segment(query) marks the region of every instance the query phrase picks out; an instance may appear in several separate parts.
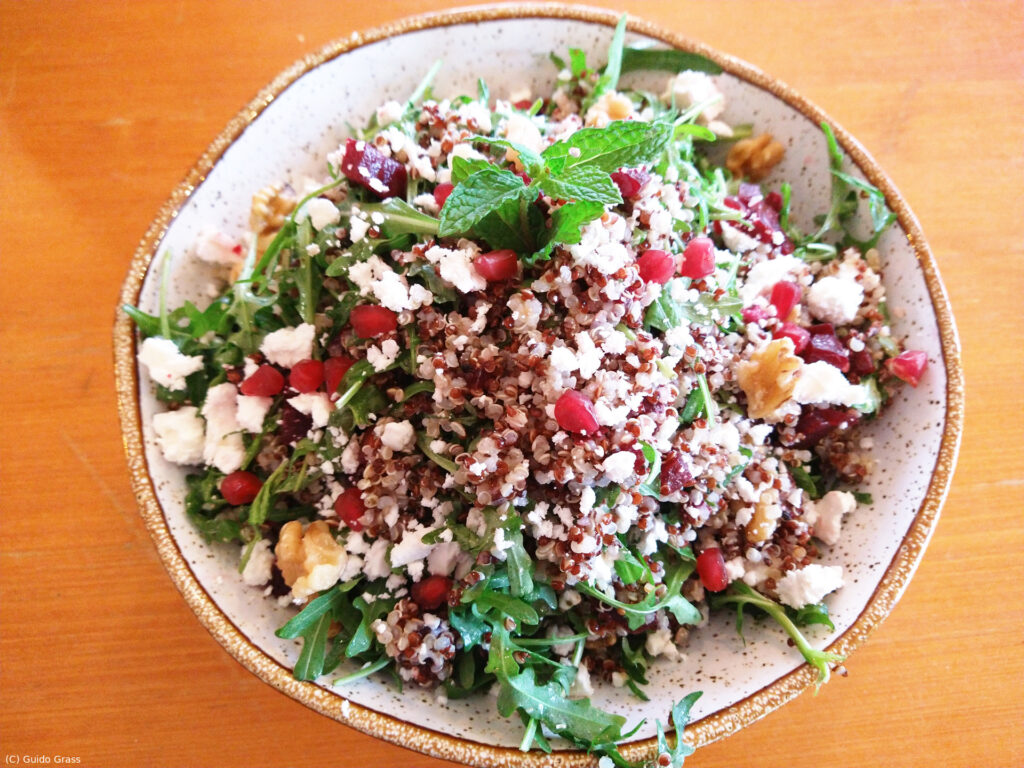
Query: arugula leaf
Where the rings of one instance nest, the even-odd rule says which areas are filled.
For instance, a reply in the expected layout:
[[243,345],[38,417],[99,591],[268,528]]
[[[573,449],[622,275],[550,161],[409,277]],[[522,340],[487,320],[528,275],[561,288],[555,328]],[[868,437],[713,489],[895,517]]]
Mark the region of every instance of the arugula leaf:
[[661,497],[661,483],[660,479],[661,463],[661,455],[649,444],[645,442],[641,442],[641,449],[649,467],[647,475],[644,481],[636,490],[643,495],[659,498]]
[[474,604],[463,606],[458,606],[449,609],[448,619],[451,625],[461,636],[463,643],[463,651],[467,652],[474,647],[480,644],[483,637],[490,629],[490,625],[481,617]]
[[685,726],[689,721],[689,714],[693,705],[701,696],[703,692],[693,692],[674,704],[671,710],[672,721],[675,732],[675,743],[670,749],[661,721],[656,722],[658,750],[659,754],[668,754],[670,758],[670,768],[682,768],[685,758],[694,753],[695,749],[683,740],[683,733]]
[[672,122],[615,121],[603,128],[583,128],[566,139],[552,144],[543,151],[542,156],[553,174],[560,174],[576,166],[587,165],[611,173],[623,167],[635,167],[651,163],[658,158],[672,137],[674,129]]
[[650,581],[650,568],[641,560],[623,543],[620,549],[619,554],[614,563],[614,568],[617,574],[624,584],[629,585],[636,583],[647,576]]
[[799,626],[808,626],[814,624],[821,624],[826,626],[831,630],[835,631],[835,626],[830,617],[828,607],[824,602],[816,604],[808,604],[798,610],[787,608],[787,613]]
[[699,54],[673,49],[660,49],[627,47],[623,51],[621,70],[622,74],[634,71],[665,71],[678,73],[687,70],[704,72],[710,74],[719,74],[723,71],[718,64]]
[[570,169],[559,177],[541,175],[536,182],[540,189],[555,200],[566,200],[589,201],[605,204],[618,204],[622,202],[621,193],[609,175],[597,168],[589,166],[579,166]]
[[715,322],[712,317],[712,311],[716,310],[723,319],[740,316],[742,308],[742,301],[739,297],[724,295],[716,301],[713,294],[705,292],[694,302],[678,301],[673,298],[673,287],[678,284],[685,289],[689,287],[687,278],[675,278],[664,285],[658,298],[646,310],[644,320],[646,326],[665,332],[672,328],[687,324],[710,325]]
[[624,39],[627,19],[627,15],[623,14],[617,23],[609,49],[607,63],[586,103],[588,106],[594,102],[601,96],[616,89],[620,75],[622,66]]
[[854,491],[853,495],[858,504],[870,505],[873,504],[873,496],[869,493],[864,492],[860,492]]
[[534,193],[524,184],[522,179],[509,171],[490,166],[474,173],[456,187],[446,201],[441,211],[439,231],[440,236],[450,236],[470,232],[478,222],[490,213],[499,210],[505,204],[513,201],[516,203]]
[[690,391],[679,417],[682,424],[687,425],[691,424],[705,408],[704,403],[704,397],[701,389],[699,386]]
[[786,464],[787,467],[796,485],[807,493],[810,499],[814,500],[820,498],[822,493],[814,477],[804,469],[801,465],[793,464]]
[[534,591],[533,575],[534,571],[534,562],[523,546],[523,537],[520,529],[521,521],[517,515],[510,515],[508,523],[505,528],[505,540],[511,544],[505,551],[508,574],[511,594],[518,597],[530,596]]
[[636,603],[625,603],[609,596],[584,582],[578,583],[574,588],[615,608],[619,609],[625,614],[629,628],[635,631],[646,624],[650,615],[666,608],[683,624],[696,624],[702,619],[699,611],[681,596],[681,589],[686,578],[695,570],[692,562],[681,561],[667,567],[664,582],[666,589],[664,594],[660,599],[654,591],[644,599]]
[[284,625],[275,632],[277,638],[290,639],[298,637],[309,630],[321,617],[332,612],[343,597],[342,585],[339,584],[327,591],[308,603],[303,609]]
[[857,404],[853,406],[856,410],[866,415],[875,414],[881,409],[883,401],[875,376],[866,376],[861,379],[861,383],[865,388],[867,392],[867,396],[864,402]]
[[440,223],[438,219],[421,212],[402,199],[396,197],[392,197],[381,203],[363,203],[359,205],[361,211],[369,215],[376,213],[382,214],[384,221],[379,225],[382,233],[387,238],[392,238],[404,234],[432,235],[437,234]]
[[190,475],[186,478],[187,492],[184,503],[187,516],[207,542],[216,541],[223,542],[242,541],[242,521],[225,516],[232,513],[231,507],[219,493],[219,483],[223,475],[212,467],[203,475]]
[[371,629],[372,623],[387,614],[393,608],[397,601],[393,599],[383,599],[379,597],[371,603],[367,603],[361,595],[353,600],[352,604],[362,615],[362,619],[354,632],[345,649],[345,656],[351,658],[366,652],[372,645],[374,641],[374,635]]
[[304,640],[301,652],[293,670],[293,675],[296,680],[314,680],[324,673],[326,654],[327,637],[332,618],[329,614],[325,613],[318,618],[301,633]]

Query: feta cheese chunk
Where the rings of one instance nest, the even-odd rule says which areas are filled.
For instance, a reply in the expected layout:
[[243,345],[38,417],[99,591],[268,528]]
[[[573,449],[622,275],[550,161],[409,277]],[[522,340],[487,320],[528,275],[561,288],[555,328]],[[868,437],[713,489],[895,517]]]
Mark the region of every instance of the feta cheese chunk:
[[248,396],[239,394],[237,398],[237,407],[236,418],[241,428],[250,433],[258,433],[262,431],[264,421],[273,401],[272,397]]
[[186,406],[177,410],[155,414],[152,421],[157,443],[166,461],[184,465],[198,464],[202,461],[204,441],[204,421],[199,415],[198,409],[192,406]]
[[195,249],[195,255],[201,261],[218,266],[230,267],[240,263],[244,257],[241,245],[224,233],[219,231],[207,232],[201,234]]
[[854,385],[849,382],[838,368],[823,361],[818,361],[800,366],[792,397],[799,404],[836,404],[850,407],[866,402],[869,396],[868,390],[862,385]]
[[318,429],[327,426],[330,415],[333,410],[333,404],[326,393],[315,392],[302,394],[289,398],[288,403],[296,410],[311,417],[313,427]]
[[305,209],[308,215],[313,228],[319,231],[330,225],[338,223],[340,219],[340,211],[334,203],[326,198],[318,197],[306,204]]
[[857,505],[856,499],[852,493],[843,491],[831,491],[817,501],[808,501],[805,507],[804,520],[814,527],[814,536],[830,546],[834,546],[839,541],[843,516],[853,511]]
[[811,314],[819,320],[837,325],[848,324],[854,320],[864,298],[864,291],[861,285],[854,280],[833,276],[819,278],[809,289],[807,295],[807,305]]
[[293,328],[284,328],[268,334],[264,339],[260,349],[270,363],[276,364],[289,369],[302,360],[310,359],[312,355],[315,330],[314,325],[303,323]]
[[409,420],[397,422],[390,422],[384,425],[381,434],[381,441],[384,446],[396,451],[406,451],[410,449],[415,442],[415,429]]
[[203,453],[204,462],[227,474],[239,469],[244,458],[245,450],[240,432],[241,428],[237,420],[237,390],[234,384],[226,382],[212,387],[208,390],[201,414],[206,420],[207,425]]
[[777,591],[781,602],[795,609],[800,609],[806,605],[819,603],[828,594],[843,586],[843,568],[839,566],[825,566],[818,564],[811,564],[800,570],[790,571],[777,582]]
[[687,70],[677,74],[669,82],[667,91],[665,95],[667,101],[674,99],[677,108],[683,110],[691,106],[702,104],[706,105],[698,118],[699,122],[706,124],[718,118],[723,112],[725,108],[725,98],[711,77],[705,73],[691,70]]
[[[274,555],[270,549],[270,540],[262,539],[254,545],[245,567],[241,573],[242,578],[244,583],[251,586],[261,586],[271,581],[272,575],[271,567],[274,561]],[[240,551],[244,553],[245,547]]]
[[626,235],[626,220],[611,213],[607,224],[598,218],[583,227],[580,242],[569,247],[576,265],[593,267],[603,274],[608,275],[614,274],[630,262],[632,257],[624,242]]
[[460,241],[460,249],[449,249],[435,245],[428,249],[424,255],[431,263],[438,265],[440,277],[455,286],[461,293],[485,290],[488,282],[476,271],[472,261],[479,251],[475,245],[466,241]]
[[397,358],[400,350],[397,342],[391,339],[386,339],[379,347],[375,345],[368,348],[366,355],[366,359],[373,367],[375,371],[380,372],[386,370]]
[[389,558],[393,568],[407,566],[411,563],[423,560],[428,557],[435,546],[423,543],[422,538],[435,529],[425,528],[417,531],[406,531],[400,541],[391,548]]
[[184,356],[172,340],[154,336],[146,339],[142,342],[138,356],[139,362],[146,367],[150,377],[154,382],[172,391],[183,391],[186,387],[186,377],[202,369],[203,361],[201,356]]
[[603,466],[606,477],[612,482],[617,483],[622,483],[629,479],[635,473],[635,467],[636,457],[631,451],[620,451],[611,454],[604,459]]

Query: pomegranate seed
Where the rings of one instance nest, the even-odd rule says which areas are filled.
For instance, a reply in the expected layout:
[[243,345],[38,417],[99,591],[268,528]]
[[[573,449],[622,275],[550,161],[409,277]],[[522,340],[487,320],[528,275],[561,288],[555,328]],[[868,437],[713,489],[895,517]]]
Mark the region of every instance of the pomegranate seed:
[[352,309],[350,316],[350,321],[353,329],[360,338],[372,338],[395,331],[397,327],[397,314],[385,307],[377,305],[360,305]]
[[661,494],[666,496],[694,484],[694,479],[687,464],[683,461],[681,451],[674,450],[663,457],[661,468]]
[[856,411],[827,408],[805,408],[796,426],[796,431],[803,435],[803,439],[794,447],[807,448],[812,447],[837,428],[852,426],[860,418]]
[[529,110],[532,106],[533,102],[529,99],[522,99],[513,103],[513,106],[518,110],[523,110],[521,111]]
[[372,145],[360,140],[349,138],[346,142],[345,150],[340,169],[349,180],[365,188],[379,198],[404,196],[407,184],[407,172],[404,165],[384,155]]
[[243,395],[252,396],[271,397],[280,393],[284,387],[285,379],[283,374],[273,366],[268,364],[263,364],[240,384],[240,391]]
[[334,503],[334,509],[337,516],[348,525],[351,530],[358,532],[362,530],[363,526],[359,521],[365,512],[365,507],[360,489],[351,487],[344,490]]
[[686,245],[680,270],[680,275],[693,279],[700,279],[713,273],[715,268],[714,255],[715,251],[713,242],[710,238],[702,236],[693,239]]
[[413,600],[422,610],[433,610],[439,608],[446,600],[452,585],[451,579],[438,575],[431,575],[411,585],[410,593]]
[[811,338],[810,332],[806,329],[793,323],[785,322],[774,332],[773,337],[777,339],[782,338],[789,338],[793,343],[795,353],[799,354],[806,348]]
[[344,377],[349,368],[354,364],[354,360],[346,356],[341,356],[328,358],[324,363],[324,375],[327,393],[333,397],[337,395],[339,388]]
[[669,253],[661,250],[652,249],[644,252],[637,261],[640,277],[646,282],[655,282],[661,284],[667,283],[675,273],[676,261]]
[[320,361],[308,359],[296,363],[292,368],[289,374],[289,384],[292,388],[301,393],[308,393],[316,391],[324,381],[324,364]]
[[518,273],[519,264],[516,253],[508,248],[479,254],[473,261],[476,271],[489,282],[503,281],[515,277]]
[[584,394],[575,390],[567,390],[559,398],[555,405],[555,418],[560,428],[572,433],[585,435],[596,431],[599,427],[592,401]]
[[767,311],[761,306],[756,305],[743,308],[741,313],[744,323],[751,324],[756,324],[768,317]]
[[770,296],[770,302],[776,309],[776,314],[779,319],[783,321],[788,319],[793,309],[799,303],[802,293],[800,286],[793,282],[785,281],[780,281],[773,286]]
[[450,183],[441,183],[443,184],[438,184],[433,193],[435,202],[439,208],[443,208],[446,201],[454,189],[454,185]]
[[807,329],[810,334],[810,339],[808,344],[801,355],[806,362],[824,361],[834,366],[844,373],[850,369],[849,353],[834,333],[833,326],[827,323],[811,326]]
[[221,494],[228,503],[235,506],[250,503],[255,499],[263,485],[262,481],[254,474],[247,471],[238,470],[225,476],[220,483]]
[[702,583],[705,589],[712,592],[720,592],[728,587],[729,582],[722,553],[719,548],[710,548],[701,552],[696,561],[696,568]]
[[918,386],[920,379],[927,366],[927,357],[925,352],[916,350],[908,350],[895,357],[885,360],[885,366],[893,375],[914,387]]
[[639,168],[624,168],[611,174],[612,181],[617,185],[624,200],[632,199],[636,197],[649,179],[650,175],[646,170]]

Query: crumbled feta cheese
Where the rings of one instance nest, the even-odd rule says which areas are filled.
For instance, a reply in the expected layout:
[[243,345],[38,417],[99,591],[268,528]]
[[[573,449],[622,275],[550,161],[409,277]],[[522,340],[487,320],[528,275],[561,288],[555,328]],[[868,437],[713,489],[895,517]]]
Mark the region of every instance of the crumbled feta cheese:
[[473,101],[462,105],[458,109],[456,113],[461,123],[468,124],[472,121],[475,122],[478,128],[478,132],[486,134],[492,132],[492,127],[491,112],[488,106],[478,101]]
[[739,292],[745,306],[752,304],[755,298],[770,290],[776,283],[802,270],[805,266],[805,262],[795,256],[780,256],[776,258],[760,262],[750,269],[745,279],[739,288]]
[[625,353],[628,339],[625,334],[616,329],[612,329],[605,334],[605,338],[601,346],[607,354],[620,355]]
[[403,105],[394,100],[389,100],[376,109],[377,124],[383,127],[395,122],[401,118],[404,111]]
[[397,422],[390,422],[384,425],[380,437],[383,445],[395,451],[407,451],[415,444],[415,429],[409,420]]
[[[242,571],[241,576],[245,584],[252,586],[261,586],[268,583],[272,577],[271,567],[274,562],[274,555],[270,549],[270,540],[262,539],[254,545],[245,567]],[[240,551],[244,553],[244,548]]]
[[392,543],[385,539],[376,539],[370,547],[364,558],[364,574],[369,580],[385,578],[391,575],[391,568],[388,556],[388,549]]
[[864,297],[864,291],[861,285],[853,280],[832,276],[819,278],[810,288],[807,294],[807,306],[811,314],[819,320],[838,325],[850,323],[854,320]]
[[604,459],[602,466],[606,476],[611,482],[620,484],[632,477],[635,471],[636,456],[631,451],[618,451],[610,455]]
[[427,558],[427,567],[430,574],[446,576],[450,575],[456,566],[461,550],[457,542],[451,541],[437,543],[431,550]]
[[296,395],[288,399],[288,404],[300,413],[311,416],[313,427],[318,429],[327,426],[330,415],[334,408],[333,404],[326,393],[315,392]]
[[243,251],[241,245],[224,233],[219,231],[201,233],[195,249],[195,255],[201,261],[219,266],[231,267],[240,263],[243,258]]
[[370,227],[369,221],[361,215],[357,209],[353,208],[351,214],[349,226],[349,236],[353,244],[357,243],[365,239]]
[[375,371],[380,372],[388,368],[397,358],[400,350],[396,341],[391,339],[386,339],[379,347],[374,345],[368,348],[366,355],[366,359],[373,367]]
[[843,568],[839,566],[825,566],[818,564],[811,564],[802,569],[788,572],[777,583],[777,591],[781,602],[795,609],[799,609],[806,605],[819,603],[829,593],[843,586]]
[[593,267],[603,274],[607,275],[614,274],[632,260],[630,252],[623,241],[626,234],[626,222],[622,217],[612,214],[607,224],[598,218],[583,227],[580,242],[569,247],[576,265]]
[[291,368],[297,363],[312,357],[315,329],[313,325],[307,323],[303,323],[293,328],[283,328],[267,335],[264,339],[260,349],[269,362],[287,368]]
[[542,310],[542,305],[535,297],[525,298],[522,293],[515,293],[508,299],[508,306],[513,322],[513,332],[522,334],[536,329]]
[[645,645],[645,649],[648,654],[653,657],[664,656],[670,660],[674,660],[678,659],[679,655],[678,649],[673,641],[671,631],[666,628],[660,628],[648,634]]
[[237,398],[237,407],[236,418],[241,428],[250,433],[260,433],[267,413],[273,402],[272,397],[248,396],[239,394]]
[[340,212],[336,205],[331,201],[322,197],[318,197],[308,202],[305,207],[306,212],[314,229],[321,230],[330,225],[335,224],[340,220]]
[[187,465],[200,463],[203,457],[204,435],[204,421],[198,414],[198,409],[192,406],[186,406],[173,411],[154,414],[152,422],[157,444],[166,460],[178,464]]
[[473,265],[473,260],[479,251],[475,245],[466,241],[460,241],[460,249],[448,249],[435,245],[428,249],[424,255],[431,263],[438,265],[440,277],[455,286],[460,292],[465,293],[484,290],[487,286],[486,280],[478,273]]
[[581,664],[576,668],[576,674],[570,689],[569,698],[584,698],[592,696],[595,691],[591,682],[589,671],[585,665]]
[[575,353],[567,347],[563,346],[556,346],[551,349],[549,356],[549,363],[552,368],[563,373],[570,373],[578,369],[579,365]]
[[576,356],[581,380],[589,380],[601,366],[603,355],[597,347],[589,333],[585,331],[581,331],[574,336],[578,351]]
[[798,377],[791,397],[799,404],[840,404],[848,407],[867,402],[869,395],[868,390],[862,385],[851,385],[839,369],[823,361],[818,361],[802,365],[798,371]]
[[718,118],[723,112],[725,108],[725,98],[712,78],[706,73],[691,70],[687,70],[677,74],[669,80],[665,97],[667,101],[673,100],[677,108],[682,110],[698,104],[705,105],[698,119],[702,123],[706,124]]
[[202,369],[203,361],[201,356],[184,356],[172,340],[154,336],[146,339],[142,342],[138,356],[139,362],[146,367],[150,377],[154,382],[172,391],[183,391],[186,387],[186,377]]
[[813,526],[815,537],[832,547],[839,542],[843,516],[853,511],[857,505],[856,499],[852,493],[841,491],[830,491],[817,501],[808,501],[805,507],[804,521]]
[[239,432],[241,428],[237,420],[237,391],[235,385],[225,382],[212,387],[208,391],[202,410],[202,414],[207,423],[203,455],[204,462],[228,474],[240,468],[245,454],[243,441]]
[[510,141],[521,145],[539,154],[545,147],[545,143],[539,129],[533,121],[525,115],[516,112],[511,114],[506,118],[505,127],[505,137]]
[[422,560],[428,557],[435,546],[423,543],[422,538],[433,530],[425,528],[417,531],[406,531],[399,542],[392,547],[389,555],[392,568],[407,566],[411,563]]

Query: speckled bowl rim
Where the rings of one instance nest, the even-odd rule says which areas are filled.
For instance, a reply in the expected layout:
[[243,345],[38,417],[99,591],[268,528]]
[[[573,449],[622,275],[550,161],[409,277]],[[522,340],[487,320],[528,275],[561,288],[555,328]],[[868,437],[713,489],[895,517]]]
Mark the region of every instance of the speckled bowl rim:
[[[597,759],[581,751],[529,752],[457,738],[401,720],[351,702],[312,683],[296,681],[289,670],[254,645],[217,606],[198,581],[171,534],[148,471],[141,427],[133,325],[119,305],[114,328],[115,367],[118,403],[128,464],[140,511],[170,577],[206,629],[240,663],[270,685],[319,712],[375,737],[444,759],[480,766],[548,766],[562,768],[594,765]],[[828,649],[850,654],[893,609],[917,566],[933,532],[953,474],[963,426],[964,390],[959,342],[948,298],[936,265],[917,220],[895,186],[864,148],[829,116],[787,86],[746,62],[632,16],[628,29],[713,60],[727,72],[768,91],[816,123],[827,121],[833,128],[840,145],[871,182],[881,189],[913,248],[925,280],[939,330],[947,384],[943,436],[926,495],[901,544],[871,598],[854,623]],[[289,67],[264,88],[221,132],[164,204],[135,251],[122,290],[120,304],[135,304],[158,243],[188,199],[228,148],[275,97],[306,72],[353,49],[391,37],[423,29],[496,20],[527,18],[565,19],[614,26],[619,18],[615,12],[581,6],[527,4],[521,5],[482,6],[407,18],[335,41]],[[698,747],[714,742],[760,719],[812,685],[815,671],[805,664],[731,706],[707,716],[686,728],[687,741]],[[655,755],[654,738],[624,744],[621,750],[627,758],[637,760]]]

